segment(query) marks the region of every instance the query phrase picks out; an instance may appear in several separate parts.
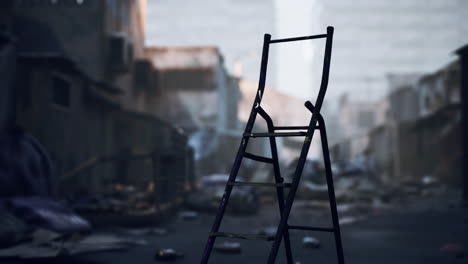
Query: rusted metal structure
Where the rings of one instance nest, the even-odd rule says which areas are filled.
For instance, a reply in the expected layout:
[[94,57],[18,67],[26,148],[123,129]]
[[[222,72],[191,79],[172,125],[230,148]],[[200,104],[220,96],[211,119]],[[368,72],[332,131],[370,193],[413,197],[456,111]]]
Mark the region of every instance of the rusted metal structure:
[[[290,229],[315,231],[330,232],[334,233],[338,259],[338,263],[343,264],[344,260],[336,203],[325,124],[324,120],[320,112],[328,84],[334,27],[327,27],[327,34],[272,40],[269,34],[264,34],[264,40],[260,74],[258,89],[239,149],[236,157],[221,201],[201,260],[202,264],[207,263],[209,259],[213,246],[217,237],[222,237],[273,241],[267,263],[271,264],[275,262],[281,242],[284,238],[287,263],[294,263],[290,244],[289,233]],[[312,114],[309,126],[275,126],[271,118],[261,107],[262,96],[264,95],[269,49],[270,44],[317,39],[326,38],[325,51],[321,84],[315,105],[308,101],[304,105]],[[232,190],[236,186],[274,187],[277,191],[277,197],[281,218],[275,236],[251,235],[226,233],[219,230]],[[298,187],[314,133],[317,128],[320,132],[326,173],[333,227],[327,228],[288,225],[288,220]],[[276,141],[276,137],[297,137],[305,137],[298,163],[291,183],[285,183],[280,173]],[[240,168],[243,158],[273,164],[275,183],[251,182],[240,182],[235,180]],[[268,158],[245,152],[250,138],[258,137],[268,137],[270,142],[272,157]],[[268,133],[252,133],[253,126],[258,113],[267,122]],[[284,188],[290,188],[285,201]]]

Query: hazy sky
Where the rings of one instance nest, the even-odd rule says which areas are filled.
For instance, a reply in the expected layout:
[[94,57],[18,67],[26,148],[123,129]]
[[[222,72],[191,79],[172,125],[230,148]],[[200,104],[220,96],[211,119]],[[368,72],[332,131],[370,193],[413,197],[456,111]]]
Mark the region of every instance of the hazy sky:
[[[311,0],[294,0],[285,2],[273,0],[257,0],[253,1],[243,0],[232,1],[206,0],[197,1],[189,0],[160,0],[148,2],[147,21],[147,45],[214,45],[219,47],[225,58],[226,67],[233,73],[235,61],[242,64],[242,76],[247,79],[258,80],[263,40],[263,35],[268,32],[274,38],[287,37],[312,34],[312,20],[310,14]],[[310,70],[305,62],[311,58],[310,47],[306,44],[286,45],[271,47],[268,75],[268,84],[289,94],[301,97],[311,94],[310,83]]]
[[[275,38],[288,37],[323,33],[328,25],[335,26],[335,31],[328,97],[329,105],[337,105],[340,94],[347,93],[359,100],[377,100],[387,93],[387,74],[427,73],[436,70],[454,58],[453,51],[464,43],[468,42],[468,24],[464,22],[468,14],[468,0],[362,0],[356,1],[334,0],[198,0],[160,0],[148,2],[147,25],[147,45],[211,45],[218,46],[225,58],[225,66],[232,71],[235,63],[242,64],[243,78],[258,80],[261,50],[264,33],[270,33]],[[317,41],[309,41],[293,44],[278,44],[271,47],[267,84],[291,95],[308,99],[317,92],[320,77],[324,43]]]

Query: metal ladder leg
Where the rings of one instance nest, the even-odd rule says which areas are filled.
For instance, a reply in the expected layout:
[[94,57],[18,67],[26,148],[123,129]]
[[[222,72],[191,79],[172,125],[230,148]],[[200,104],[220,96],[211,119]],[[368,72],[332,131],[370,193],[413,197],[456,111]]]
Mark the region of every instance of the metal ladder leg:
[[281,242],[282,235],[287,231],[288,227],[287,222],[291,211],[294,200],[298,187],[307,156],[315,129],[315,125],[317,122],[317,118],[313,116],[308,127],[307,135],[304,142],[296,169],[294,175],[292,183],[285,205],[277,231],[274,242],[273,242],[268,259],[268,264],[274,264]]
[[[222,219],[224,215],[225,211],[233,186],[231,185],[226,185],[224,193],[222,199],[218,208],[216,216],[210,233],[218,232]],[[243,139],[240,147],[237,154],[231,173],[229,177],[229,181],[235,181],[240,167],[241,163],[247,144],[247,139]],[[209,258],[216,239],[217,238],[209,235],[201,261],[202,264],[208,263]]]
[[[267,67],[268,62],[269,44],[271,37],[269,34],[265,34],[262,55],[259,83],[258,90],[244,133],[251,133],[253,128],[257,113],[254,108],[261,103],[263,93],[265,86]],[[232,191],[233,185],[229,185],[227,184],[222,198],[210,233],[214,233],[218,232],[230,195]],[[246,149],[248,143],[249,137],[243,137],[233,165],[231,171],[228,181],[233,182],[235,181],[243,159]],[[203,264],[207,264],[216,239],[214,236],[209,236],[200,263]]]
[[[275,178],[276,183],[283,183],[284,179],[281,176],[280,171],[277,151],[277,147],[275,137],[270,137],[270,143],[273,162],[273,166]],[[287,261],[288,264],[293,264],[293,259],[290,242],[289,233],[288,229],[286,229],[283,235],[285,244],[285,249]],[[284,209],[284,191],[283,187],[276,187],[277,194],[277,198],[279,207],[280,215],[282,216]],[[272,133],[274,132],[273,126],[268,125],[269,132]]]
[[321,139],[321,143],[323,152],[323,156],[325,165],[327,185],[331,212],[333,224],[335,241],[336,248],[338,260],[338,264],[344,264],[344,257],[342,245],[341,235],[338,216],[334,186],[331,168],[330,156],[329,153],[327,137],[326,133],[325,122],[321,114],[318,119]]

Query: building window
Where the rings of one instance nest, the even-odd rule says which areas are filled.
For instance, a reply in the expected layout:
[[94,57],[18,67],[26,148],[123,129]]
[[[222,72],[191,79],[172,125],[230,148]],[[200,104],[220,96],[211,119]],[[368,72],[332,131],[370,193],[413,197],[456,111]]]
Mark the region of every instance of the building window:
[[68,81],[63,78],[57,76],[53,76],[52,79],[52,100],[53,104],[63,107],[67,107],[66,108],[70,107],[70,85],[69,81]]
[[359,126],[368,128],[373,126],[374,124],[374,113],[371,111],[360,111],[358,117]]

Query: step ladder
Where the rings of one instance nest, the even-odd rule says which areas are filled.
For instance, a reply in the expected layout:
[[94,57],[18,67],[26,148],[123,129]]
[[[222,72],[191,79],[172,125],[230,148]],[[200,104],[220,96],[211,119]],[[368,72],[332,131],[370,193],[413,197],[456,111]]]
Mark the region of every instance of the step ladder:
[[[333,27],[327,27],[327,33],[318,35],[301,37],[271,40],[271,35],[265,34],[264,39],[260,75],[258,89],[251,113],[244,132],[243,137],[221,200],[201,261],[202,264],[207,264],[217,236],[221,237],[273,241],[267,263],[274,263],[282,240],[284,239],[285,252],[288,264],[294,264],[290,243],[289,230],[293,229],[300,230],[329,232],[334,233],[338,263],[344,264],[344,259],[332,175],[327,139],[324,119],[320,113],[328,83],[332,47]],[[311,102],[307,101],[304,106],[312,113],[309,126],[275,126],[271,118],[260,105],[264,92],[270,44],[326,38],[323,68],[320,89],[314,106]],[[222,220],[233,188],[239,186],[276,187],[278,203],[281,217],[275,236],[236,234],[220,232],[219,228]],[[320,132],[323,154],[333,227],[327,228],[288,225],[288,220],[303,170],[306,159],[314,133],[317,128]],[[275,137],[305,137],[304,142],[296,169],[291,183],[285,183],[280,174],[276,142]],[[276,183],[246,182],[235,181],[243,158],[272,164]],[[271,158],[264,157],[245,152],[250,138],[258,137],[268,137],[271,148]],[[268,133],[253,133],[252,129],[258,113],[267,123]],[[289,192],[285,202],[284,198],[284,188],[289,188]]]

